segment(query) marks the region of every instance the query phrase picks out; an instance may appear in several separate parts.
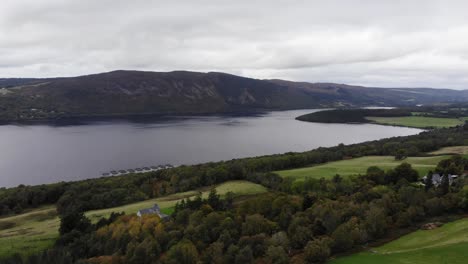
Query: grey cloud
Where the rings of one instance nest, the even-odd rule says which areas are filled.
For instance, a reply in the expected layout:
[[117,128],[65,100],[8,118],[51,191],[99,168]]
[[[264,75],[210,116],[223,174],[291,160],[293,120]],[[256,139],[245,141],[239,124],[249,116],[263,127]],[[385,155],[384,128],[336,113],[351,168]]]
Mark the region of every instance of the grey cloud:
[[291,0],[268,1],[264,0],[235,1],[215,0],[186,1],[118,0],[40,0],[5,0],[0,11],[0,77],[27,77],[68,76],[120,69],[222,71],[258,78],[281,78],[305,81],[324,81],[377,86],[467,88],[468,56],[468,2],[461,1],[414,0],[410,1],[394,0],[307,1]]

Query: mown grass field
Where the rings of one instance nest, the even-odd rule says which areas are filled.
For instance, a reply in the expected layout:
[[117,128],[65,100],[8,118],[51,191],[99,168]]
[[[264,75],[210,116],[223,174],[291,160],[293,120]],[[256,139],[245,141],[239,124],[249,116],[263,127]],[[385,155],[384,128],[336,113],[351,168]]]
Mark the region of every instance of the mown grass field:
[[391,263],[398,264],[404,264],[408,263],[417,264],[458,264],[467,263],[468,255],[468,217],[445,225],[439,228],[431,230],[420,230],[404,236],[396,240],[366,252],[359,253],[346,257],[336,259],[329,262],[331,264],[352,264],[356,263],[363,264],[372,264],[376,263],[383,264]]
[[435,117],[413,116],[407,116],[405,117],[366,117],[366,119],[373,121],[379,124],[389,125],[404,126],[418,128],[438,128],[451,127],[459,125],[464,124],[465,120],[456,118],[439,118]]
[[[53,245],[59,234],[58,232],[60,221],[54,205],[40,208],[19,215],[2,218],[0,218],[0,259],[18,253],[25,256],[30,255],[45,250]],[[202,197],[206,198],[212,188],[208,187],[202,189],[180,193],[154,199],[134,203],[117,207],[86,212],[86,216],[94,222],[98,221],[102,217],[108,217],[113,212],[124,212],[127,214],[135,213],[140,209],[152,207],[156,203],[159,205],[164,213],[168,214],[172,213],[175,204],[185,198],[194,197],[200,192],[202,192]],[[222,196],[229,192],[233,192],[236,196],[249,195],[267,192],[266,188],[260,185],[246,181],[229,181],[215,187],[217,191]]]
[[320,165],[309,167],[294,169],[290,170],[276,171],[281,177],[291,177],[301,181],[307,177],[316,178],[331,178],[337,174],[345,177],[348,176],[366,173],[368,167],[373,166],[377,166],[385,170],[393,168],[404,162],[410,163],[414,169],[418,171],[420,176],[426,175],[428,171],[434,169],[438,162],[441,160],[449,158],[446,154],[441,156],[425,157],[409,157],[402,161],[395,160],[393,156],[369,156],[358,158],[327,163]]
[[453,147],[448,147],[442,148],[436,151],[429,153],[432,154],[436,155],[449,154],[455,154],[464,155],[468,155],[468,146],[451,146]]
[[0,218],[0,258],[18,253],[22,255],[28,255],[42,251],[47,248],[51,247],[54,243],[58,236],[59,220],[55,207],[56,206],[46,206],[29,212],[14,216],[2,218]]

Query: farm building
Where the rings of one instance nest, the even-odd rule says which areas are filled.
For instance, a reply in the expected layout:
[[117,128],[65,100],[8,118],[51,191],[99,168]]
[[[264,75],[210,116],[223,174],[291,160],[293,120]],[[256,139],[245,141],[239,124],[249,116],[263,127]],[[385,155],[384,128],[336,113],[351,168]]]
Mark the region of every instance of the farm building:
[[137,216],[141,217],[143,215],[154,214],[158,215],[161,219],[165,219],[169,217],[169,216],[165,214],[160,211],[160,207],[156,204],[154,204],[154,206],[150,208],[140,210],[137,212]]

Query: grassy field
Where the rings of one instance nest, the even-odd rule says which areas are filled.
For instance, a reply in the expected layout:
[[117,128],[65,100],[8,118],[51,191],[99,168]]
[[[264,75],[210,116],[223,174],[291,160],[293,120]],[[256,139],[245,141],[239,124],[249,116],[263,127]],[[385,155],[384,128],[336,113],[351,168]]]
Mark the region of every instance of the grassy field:
[[29,255],[43,250],[52,246],[58,236],[59,219],[56,210],[54,206],[47,206],[19,215],[4,218],[0,218],[0,258],[11,255],[15,253],[19,253],[23,255]]
[[366,119],[373,121],[379,124],[392,125],[412,127],[419,128],[436,128],[451,127],[463,124],[465,121],[464,119],[452,118],[422,117],[424,116],[409,116],[405,117],[366,117]]
[[[55,207],[53,205],[37,209],[15,216],[0,218],[0,258],[10,256],[16,253],[23,255],[29,255],[41,251],[52,246],[58,236],[58,230],[60,222]],[[193,191],[178,193],[167,196],[117,207],[86,212],[86,216],[95,222],[102,217],[108,217],[113,212],[124,212],[128,214],[135,213],[141,209],[151,207],[156,203],[159,205],[164,213],[168,214],[172,213],[175,204],[182,199],[196,196],[200,191],[205,199],[209,195],[210,187]],[[233,192],[236,196],[256,194],[260,193],[267,192],[266,188],[260,185],[246,181],[229,181],[215,187],[219,195],[224,195],[229,192]]]
[[468,217],[445,225],[439,228],[431,230],[420,230],[404,236],[396,240],[366,252],[360,253],[330,261],[331,264],[352,264],[356,263],[365,264],[375,263],[384,264],[390,263],[401,264],[407,263],[420,264],[436,264],[451,263],[449,264],[467,263],[468,255]]
[[449,156],[419,157],[410,157],[402,161],[395,160],[393,156],[368,156],[364,157],[327,163],[315,166],[289,170],[280,171],[276,171],[281,177],[292,177],[300,180],[307,177],[318,178],[331,178],[338,173],[342,176],[347,176],[360,174],[364,174],[369,166],[377,166],[385,170],[393,168],[404,162],[408,162],[419,172],[420,176],[427,174],[429,170],[434,169],[438,162],[441,160],[449,158]]
[[446,147],[430,153],[431,154],[437,155],[446,154],[453,154],[468,155],[468,146],[453,146],[451,147]]
[[[113,212],[124,212],[127,214],[135,213],[140,209],[152,207],[156,203],[158,204],[164,213],[171,213],[175,204],[183,199],[191,197],[192,198],[196,196],[201,190],[203,199],[207,197],[210,191],[210,188],[204,188],[199,190],[180,193],[158,198],[130,204],[118,207],[98,210],[90,211],[85,215],[93,221],[96,221],[103,217],[108,217]],[[265,192],[268,190],[261,185],[246,181],[229,181],[216,186],[217,194],[224,195],[229,192],[233,192],[236,196],[256,194]]]

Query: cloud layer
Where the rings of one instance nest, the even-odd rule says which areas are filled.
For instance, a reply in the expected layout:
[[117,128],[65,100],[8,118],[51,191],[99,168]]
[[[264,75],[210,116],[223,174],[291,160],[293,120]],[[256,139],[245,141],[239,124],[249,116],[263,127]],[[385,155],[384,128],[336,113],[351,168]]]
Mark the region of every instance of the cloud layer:
[[119,0],[4,0],[0,9],[0,77],[31,77],[70,76],[122,69],[166,71],[172,70],[223,71],[258,78],[280,78],[316,82],[334,82],[387,87],[442,87],[468,90],[468,1],[450,1],[346,0],[310,1],[288,0],[266,1],[262,0],[236,1],[214,0],[178,1],[140,0],[129,1]]

